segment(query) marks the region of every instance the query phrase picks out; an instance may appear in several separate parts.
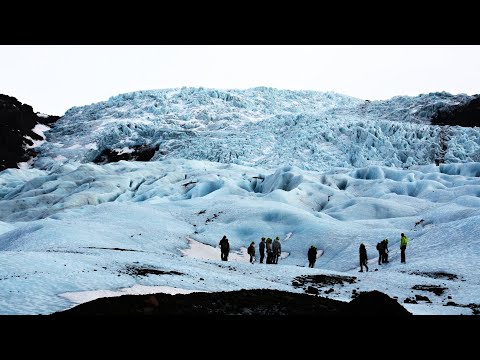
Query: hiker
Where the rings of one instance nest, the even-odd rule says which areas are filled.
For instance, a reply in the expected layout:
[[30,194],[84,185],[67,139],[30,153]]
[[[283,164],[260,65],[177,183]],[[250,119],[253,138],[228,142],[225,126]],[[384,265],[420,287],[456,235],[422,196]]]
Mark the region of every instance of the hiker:
[[255,261],[255,243],[252,241],[250,245],[247,250],[247,252],[250,256],[250,263],[252,263],[252,265]]
[[263,263],[265,252],[265,237],[262,237],[261,241],[259,245],[260,261],[260,263]]
[[387,263],[389,262],[388,257],[389,250],[388,249],[388,240],[387,238],[382,241],[383,243],[383,250],[384,248],[382,261],[383,263]]
[[405,235],[404,233],[401,233],[400,247],[401,253],[401,263],[406,263],[405,256],[405,251],[408,243],[408,239]]
[[271,264],[272,262],[273,255],[272,248],[272,239],[267,237],[266,242],[267,257],[266,262],[267,264]]
[[309,248],[307,256],[308,254],[309,267],[312,268],[313,268],[316,261],[317,252],[317,248],[313,245],[311,245],[310,250]]
[[278,259],[281,254],[281,245],[279,239],[279,237],[277,236],[274,241],[272,245],[272,249],[273,255],[272,262],[273,264],[277,264],[278,263]]
[[230,248],[228,240],[225,234],[222,239],[221,239],[219,243],[221,251],[221,260],[224,261],[228,261],[228,257]]
[[366,248],[364,244],[362,243],[361,242],[359,249],[360,262],[360,266],[361,268],[359,272],[363,272],[363,266],[365,266],[367,272],[368,272],[368,268],[367,263],[368,260]]
[[379,254],[378,261],[378,265],[380,265],[382,264],[382,260],[384,256],[384,246],[383,239],[382,241],[377,243],[376,248],[378,250]]

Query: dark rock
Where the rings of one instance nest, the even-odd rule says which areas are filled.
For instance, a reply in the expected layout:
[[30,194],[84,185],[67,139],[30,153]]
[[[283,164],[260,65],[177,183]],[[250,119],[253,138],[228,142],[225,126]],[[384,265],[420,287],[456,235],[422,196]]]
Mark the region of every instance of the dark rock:
[[292,284],[294,286],[301,286],[309,284],[314,284],[322,286],[329,285],[335,285],[339,284],[341,285],[345,282],[350,284],[355,283],[356,277],[347,276],[331,275],[327,275],[321,274],[319,275],[309,275],[299,276],[293,279]]
[[145,295],[128,295],[112,298],[101,298],[87,303],[81,304],[65,311],[52,314],[51,316],[108,315],[222,315],[297,315],[319,316],[340,315],[409,315],[410,313],[399,304],[384,294],[377,292],[363,293],[349,303],[306,294],[264,289],[242,290],[229,292],[180,294],[174,295],[165,294]]
[[452,301],[448,301],[445,306],[459,306],[458,304]]
[[150,295],[145,299],[145,303],[154,307],[156,307],[160,306],[160,304],[155,296],[156,295]]
[[123,153],[116,150],[104,149],[92,162],[99,164],[104,164],[112,162],[117,162],[121,160],[125,160],[128,161],[132,160],[137,161],[149,161],[155,154],[159,149],[159,145],[154,146],[144,145],[137,145],[130,147],[133,151],[129,153]]
[[186,315],[323,315],[335,315],[348,305],[347,303],[311,295],[264,289],[256,290],[242,290],[229,292],[207,293],[200,292],[196,293],[171,295],[167,294],[143,295],[126,295],[114,298],[103,298],[79,305],[66,311],[53,314],[52,316],[79,315],[93,314],[98,315]]
[[419,275],[421,276],[428,277],[438,279],[453,280],[457,280],[458,276],[454,274],[443,272],[426,272],[414,271],[409,274]]
[[319,294],[319,290],[318,289],[311,286],[308,286],[307,290],[306,291],[307,293],[312,294],[318,295]]
[[177,271],[168,271],[151,268],[147,268],[136,266],[130,266],[129,264],[126,268],[125,273],[132,276],[146,276],[151,274],[154,275],[182,275],[184,274]]
[[432,124],[437,125],[447,125],[467,127],[476,127],[480,126],[480,95],[475,95],[474,98],[466,103],[457,105],[450,105],[438,110],[433,116],[431,120]]
[[431,303],[430,299],[427,297],[422,295],[416,294],[415,297],[416,300],[419,301],[425,301],[429,303]]
[[436,285],[414,285],[412,288],[412,289],[417,290],[427,291],[435,293],[438,296],[442,295],[445,290],[447,290],[447,288]]
[[417,304],[418,304],[416,300],[410,298],[406,298],[404,301],[404,303]]
[[27,136],[35,140],[42,140],[44,139],[32,131],[37,124],[51,125],[61,117],[55,116],[39,117],[33,110],[32,106],[19,102],[16,98],[0,94],[0,171],[10,168],[18,168],[18,163],[27,161],[36,156],[37,152],[33,149],[25,149],[25,145],[33,145],[33,142],[27,138]]
[[389,296],[378,291],[373,291],[369,292],[361,292],[355,299],[350,302],[348,307],[344,309],[344,314],[361,315],[367,316],[376,315],[388,315],[397,316],[412,315],[408,311],[395,300],[389,297]]

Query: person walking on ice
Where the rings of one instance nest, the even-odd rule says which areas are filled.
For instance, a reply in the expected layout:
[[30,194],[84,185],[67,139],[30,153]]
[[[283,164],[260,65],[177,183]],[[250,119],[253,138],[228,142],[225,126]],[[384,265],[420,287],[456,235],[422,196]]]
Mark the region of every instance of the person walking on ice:
[[405,255],[405,251],[408,243],[408,238],[406,237],[404,233],[401,233],[400,247],[401,253],[401,263],[406,263]]
[[266,241],[266,247],[267,255],[266,264],[272,264],[273,258],[272,244],[272,240],[271,238],[267,238]]
[[221,239],[219,243],[221,251],[221,260],[224,261],[228,261],[228,257],[230,248],[228,240],[225,234],[222,239]]
[[262,237],[259,246],[260,259],[260,263],[263,263],[265,252],[265,237]]
[[363,272],[363,266],[365,266],[367,272],[368,272],[368,268],[367,263],[368,260],[366,248],[364,244],[362,243],[361,242],[359,249],[360,264],[361,270],[360,268],[359,272]]
[[388,257],[389,250],[388,249],[388,240],[386,237],[382,242],[384,245],[382,262],[384,263],[388,263],[389,262]]
[[252,263],[252,265],[255,261],[255,243],[252,241],[250,245],[247,250],[247,252],[250,256],[250,263]]
[[378,250],[379,254],[378,261],[378,265],[381,265],[384,258],[384,244],[383,239],[381,242],[377,243],[376,248]]
[[317,252],[317,248],[313,245],[311,245],[311,246],[309,249],[307,254],[309,263],[309,267],[312,268],[314,267],[316,260]]
[[281,254],[281,244],[277,235],[272,245],[273,257],[272,262],[273,264],[277,264],[278,263],[278,259]]

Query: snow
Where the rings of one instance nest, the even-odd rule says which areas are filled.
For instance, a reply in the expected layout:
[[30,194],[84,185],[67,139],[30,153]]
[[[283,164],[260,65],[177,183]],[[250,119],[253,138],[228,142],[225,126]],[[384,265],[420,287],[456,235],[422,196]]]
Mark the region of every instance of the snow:
[[48,126],[40,123],[37,123],[33,129],[31,130],[35,133],[44,138],[45,138],[45,132],[46,132],[52,129]]
[[112,149],[115,150],[117,153],[117,155],[127,154],[129,153],[133,153],[134,151],[135,150],[127,147],[123,147],[122,149]]
[[13,229],[15,227],[12,225],[7,223],[1,222],[0,223],[0,234],[7,232]]
[[[187,237],[189,248],[180,250],[185,255],[193,258],[206,260],[207,259],[220,259],[220,248],[218,247],[210,246],[194,240],[194,239]],[[250,257],[247,253],[247,248],[242,247],[237,251],[231,251],[228,258],[230,261],[243,262],[249,262]]]
[[73,145],[65,149],[69,150],[73,150],[78,149],[86,147],[79,144],[73,144]]
[[435,315],[471,315],[471,310],[467,308],[454,306],[426,305],[428,304],[403,304],[404,307],[414,315],[432,315],[432,308]]
[[[449,127],[451,139],[444,163],[435,167],[434,158],[440,128],[427,124],[428,112],[452,102],[469,100],[469,96],[437,93],[370,103],[333,93],[301,92],[262,88],[228,91],[183,88],[123,94],[101,103],[69,110],[46,134],[48,140],[39,147],[40,155],[31,168],[3,170],[0,178],[0,314],[50,314],[99,297],[158,292],[175,293],[224,291],[261,288],[305,292],[291,284],[297,276],[321,274],[357,277],[356,283],[324,287],[319,295],[343,301],[351,301],[353,292],[377,290],[394,297],[413,314],[473,314],[469,304],[480,304],[480,173],[478,128]],[[105,148],[129,151],[134,145],[159,143],[164,155],[158,153],[151,162],[122,161],[101,165],[90,162]],[[283,252],[277,265],[258,263],[250,264],[246,249],[253,240],[258,247],[261,237],[280,238]],[[377,241],[389,238],[389,264],[378,265]],[[363,242],[367,246],[369,272],[359,273],[358,246]],[[221,261],[218,243],[224,234],[229,238],[231,251],[228,262]],[[409,238],[405,264],[400,263],[400,235],[403,231]],[[315,268],[308,268],[307,251],[312,244],[319,250]],[[412,288],[417,285],[444,286],[444,294]],[[432,303],[406,304],[404,299],[425,295]],[[133,275],[131,268],[151,269],[144,275]],[[434,272],[452,274],[451,278],[434,276]],[[450,301],[462,306],[444,306]]]
[[[35,133],[43,138],[43,140],[35,140],[30,137],[31,136],[25,135],[24,138],[27,139],[33,143],[32,145],[26,144],[23,145],[25,150],[26,149],[37,148],[41,146],[46,140],[45,132],[51,130],[51,128],[43,124],[37,123],[33,129],[31,130]],[[34,161],[33,157],[29,157],[31,158],[24,162],[17,163],[17,167],[20,169],[30,169],[32,166]]]
[[17,167],[20,169],[29,169],[31,168],[33,163],[33,159],[31,157],[28,161],[24,162],[17,163]]
[[178,288],[171,287],[167,286],[145,286],[136,284],[131,287],[127,288],[123,288],[116,291],[110,290],[89,291],[75,292],[69,292],[59,295],[76,304],[88,302],[100,298],[111,297],[115,297],[125,295],[140,295],[147,294],[164,293],[173,295],[178,294],[188,294],[194,292],[189,290]]
[[46,135],[45,137],[45,132],[51,130],[51,128],[43,124],[37,123],[33,129],[31,130],[35,133],[43,138],[45,140],[35,140],[33,139],[29,136],[24,136],[24,137],[34,143],[32,144],[34,145],[25,145],[25,148],[29,149],[30,148],[36,148],[45,143]]
[[85,145],[84,144],[85,149],[92,150],[97,150],[98,148],[96,143],[90,143]]

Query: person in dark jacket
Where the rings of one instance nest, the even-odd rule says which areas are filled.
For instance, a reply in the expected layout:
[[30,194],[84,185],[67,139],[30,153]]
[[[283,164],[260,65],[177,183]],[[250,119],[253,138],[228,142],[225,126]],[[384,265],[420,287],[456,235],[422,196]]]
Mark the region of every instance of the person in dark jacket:
[[387,238],[382,241],[383,245],[383,255],[382,262],[384,263],[388,263],[388,252],[389,254],[388,245],[388,240]]
[[312,268],[314,267],[316,260],[317,252],[317,248],[313,245],[312,244],[308,251],[307,256],[308,254],[309,267]]
[[247,252],[250,256],[250,263],[252,263],[252,265],[255,261],[255,243],[252,241],[250,245],[247,250]]
[[378,264],[381,265],[384,257],[384,244],[382,240],[381,242],[377,243],[376,249],[378,250],[379,254],[378,260]]
[[271,238],[267,238],[266,241],[266,247],[267,255],[266,264],[271,264],[273,259],[272,243],[272,239]]
[[225,234],[222,239],[221,239],[219,243],[221,251],[221,260],[224,261],[228,261],[228,257],[230,248],[228,240]]
[[361,242],[359,249],[360,262],[360,266],[361,268],[359,272],[363,272],[363,266],[365,266],[367,272],[368,272],[368,268],[367,263],[368,260],[366,248],[364,244],[362,243]]
[[260,261],[260,263],[263,263],[265,252],[265,237],[262,237],[261,241],[259,245]]
[[278,235],[273,242],[272,245],[272,250],[273,254],[272,261],[273,264],[277,264],[278,262],[278,258],[280,257],[281,253],[281,244],[279,240],[279,239]]

